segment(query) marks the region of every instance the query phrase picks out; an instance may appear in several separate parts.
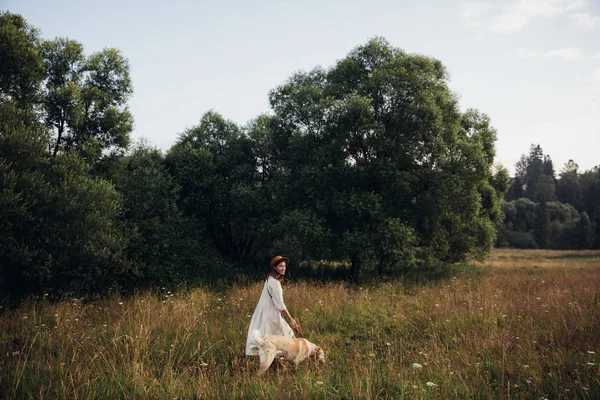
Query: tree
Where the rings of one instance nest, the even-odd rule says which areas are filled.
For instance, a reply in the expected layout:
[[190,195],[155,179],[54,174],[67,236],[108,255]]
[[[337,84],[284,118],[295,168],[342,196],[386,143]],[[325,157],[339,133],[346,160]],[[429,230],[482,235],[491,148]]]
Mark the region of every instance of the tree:
[[574,243],[574,247],[577,249],[591,249],[593,245],[594,241],[594,231],[588,215],[586,212],[582,212],[575,228],[575,234],[573,239]]
[[43,290],[81,292],[105,290],[110,284],[127,279],[128,265],[124,258],[124,250],[127,243],[119,228],[118,218],[121,208],[121,198],[108,181],[89,176],[89,166],[73,153],[49,160],[46,154],[48,138],[45,132],[26,129],[16,130],[7,130],[0,127],[0,203],[2,211],[0,215],[0,251],[3,256],[0,262],[0,291],[15,297],[30,294],[38,294]]
[[581,209],[591,215],[595,215],[597,211],[600,211],[600,167],[596,167],[581,174],[579,180],[581,188]]
[[554,166],[552,161],[549,155],[545,154],[543,158],[543,167],[542,174],[550,178],[554,184],[556,180]]
[[582,191],[578,171],[578,165],[573,160],[569,160],[569,162],[564,165],[557,181],[556,190],[556,195],[559,202],[570,204],[577,209],[581,209],[582,205]]
[[524,192],[523,187],[524,185],[521,177],[516,176],[510,180],[510,184],[504,199],[508,202],[510,202],[518,199],[524,197]]
[[0,11],[0,123],[11,129],[20,129],[21,125],[37,131],[41,84],[44,74],[44,69],[40,49],[40,40],[38,31],[29,25],[21,15]]
[[540,176],[540,177],[537,183],[536,194],[536,201],[541,202],[548,202],[556,200],[555,190],[555,186],[554,181],[551,176],[549,176],[544,174]]
[[268,244],[269,238],[267,233],[276,216],[276,205],[264,181],[269,172],[269,167],[264,165],[259,169],[261,161],[253,152],[253,144],[237,125],[214,112],[208,112],[203,116],[199,125],[184,132],[167,154],[167,163],[176,183],[181,187],[181,206],[185,215],[196,218],[222,257],[237,264],[247,263],[255,258]]
[[[528,155],[522,155],[520,159],[516,164],[516,174],[506,195],[506,201],[512,201],[524,196],[533,201],[538,201],[541,195],[548,201],[552,201],[555,199],[554,188],[556,180],[553,163],[549,155],[544,155],[541,146],[532,144]],[[541,179],[542,189],[538,188]],[[540,189],[542,193],[539,193]]]
[[536,205],[536,210],[534,230],[534,237],[536,242],[539,247],[543,249],[548,248],[549,243],[550,225],[550,219],[546,200],[543,200]]
[[58,38],[52,41],[44,42],[42,51],[46,67],[46,77],[44,103],[46,124],[56,132],[57,136],[53,152],[54,157],[65,141],[70,139],[76,134],[71,131],[81,126],[83,118],[83,112],[80,95],[81,75],[85,58],[82,45],[76,41],[65,38]]
[[129,143],[129,134],[132,129],[133,119],[127,108],[126,103],[132,91],[128,62],[117,49],[105,49],[85,58],[82,45],[76,41],[64,38],[58,38],[51,41],[47,41],[42,45],[46,72],[44,104],[46,124],[55,132],[56,137],[53,154],[76,149],[87,158],[93,161],[99,158],[103,150],[125,149]]
[[21,15],[5,11],[0,13],[0,61],[0,107],[6,101],[14,101],[22,108],[29,108],[35,105],[39,98],[39,90],[44,74],[42,59],[40,55],[40,40],[38,31],[29,25]]
[[206,275],[202,258],[209,259],[209,255],[203,248],[205,238],[188,219],[182,217],[177,205],[180,189],[166,168],[164,157],[160,151],[141,141],[127,156],[113,156],[103,160],[103,171],[99,172],[114,184],[117,191],[123,197],[122,230],[127,234],[129,243],[126,253],[135,268],[136,274],[130,285],[145,285],[156,283],[165,284]]
[[538,182],[544,171],[543,151],[540,145],[535,145],[531,144],[529,155],[527,158],[526,174],[525,178],[526,190],[526,195],[531,201],[536,201],[537,197],[537,188]]
[[[309,207],[330,233],[332,257],[348,256],[352,262],[352,276],[359,281],[364,263],[398,253],[415,251],[423,264],[460,261],[471,255],[485,253],[494,241],[496,219],[501,216],[498,194],[492,185],[495,132],[486,116],[473,110],[461,115],[455,99],[447,87],[447,74],[441,62],[427,57],[407,54],[391,46],[384,39],[374,39],[354,50],[329,70],[316,69],[308,73],[298,73],[270,93],[270,100],[276,119],[275,140],[284,147],[284,192],[288,194],[285,204]],[[377,249],[383,235],[390,226],[395,227],[394,244]]]

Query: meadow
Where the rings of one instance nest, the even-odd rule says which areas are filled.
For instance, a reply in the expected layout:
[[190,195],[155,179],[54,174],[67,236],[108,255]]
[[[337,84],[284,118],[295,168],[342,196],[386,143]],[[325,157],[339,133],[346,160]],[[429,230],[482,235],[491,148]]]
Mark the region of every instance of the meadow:
[[336,281],[324,283],[288,279],[284,285],[284,297],[293,317],[300,323],[305,337],[324,348],[327,358],[325,365],[306,360],[297,369],[284,363],[275,364],[263,377],[256,377],[257,362],[243,355],[249,321],[262,289],[262,282],[234,286],[219,290],[204,288],[183,289],[163,288],[126,297],[115,296],[98,300],[71,298],[58,302],[31,299],[16,309],[6,307],[0,317],[0,395],[8,399],[256,399],[307,398],[338,399],[600,399],[600,251],[494,250],[490,261],[458,268],[445,279],[419,283],[383,278],[358,286]]

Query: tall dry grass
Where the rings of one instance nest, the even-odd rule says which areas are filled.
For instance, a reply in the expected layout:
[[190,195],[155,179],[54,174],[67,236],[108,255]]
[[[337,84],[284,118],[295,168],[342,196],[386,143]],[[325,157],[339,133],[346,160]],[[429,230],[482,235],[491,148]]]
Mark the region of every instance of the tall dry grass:
[[306,361],[296,369],[274,365],[264,377],[256,377],[256,360],[243,356],[248,325],[263,283],[216,292],[201,288],[171,293],[168,287],[155,294],[144,292],[128,298],[115,297],[89,303],[76,298],[54,304],[43,301],[30,302],[0,315],[0,392],[6,398],[74,399],[107,398],[141,399],[306,398],[372,399],[407,398],[599,399],[600,395],[600,252],[562,252],[497,250],[489,261],[447,280],[415,285],[383,280],[355,287],[341,283],[313,284],[287,281],[283,289],[287,305],[301,326],[306,337],[324,347],[328,359],[325,366]]

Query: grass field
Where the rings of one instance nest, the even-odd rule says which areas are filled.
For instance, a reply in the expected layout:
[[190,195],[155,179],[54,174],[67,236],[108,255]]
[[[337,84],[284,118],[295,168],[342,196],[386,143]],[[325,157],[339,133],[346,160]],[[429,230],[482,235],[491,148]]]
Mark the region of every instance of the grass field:
[[91,303],[74,298],[53,304],[43,301],[29,302],[16,309],[6,310],[0,317],[0,394],[9,399],[105,399],[109,398],[140,399],[318,398],[329,399],[469,399],[600,399],[600,251],[575,252],[496,250],[490,260],[473,268],[464,268],[448,279],[424,284],[407,284],[397,280],[354,286],[338,283],[317,284],[287,281],[284,287],[285,302],[308,339],[322,346],[328,356],[326,365],[304,362],[297,370],[274,365],[263,377],[256,377],[257,362],[243,355],[249,321],[262,289],[262,282],[215,292],[200,288],[183,292],[165,288],[159,293],[141,293],[128,298],[115,297]]

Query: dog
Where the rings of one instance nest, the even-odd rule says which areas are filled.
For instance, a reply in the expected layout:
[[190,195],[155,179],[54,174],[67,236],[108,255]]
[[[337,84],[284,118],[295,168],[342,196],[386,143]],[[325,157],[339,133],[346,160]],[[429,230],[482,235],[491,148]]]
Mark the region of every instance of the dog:
[[325,355],[322,348],[303,338],[292,338],[283,336],[271,335],[262,338],[258,330],[253,330],[253,337],[259,348],[259,356],[260,366],[257,375],[262,375],[270,366],[279,353],[286,359],[294,362],[296,366],[304,360],[312,356],[321,363],[325,363]]

